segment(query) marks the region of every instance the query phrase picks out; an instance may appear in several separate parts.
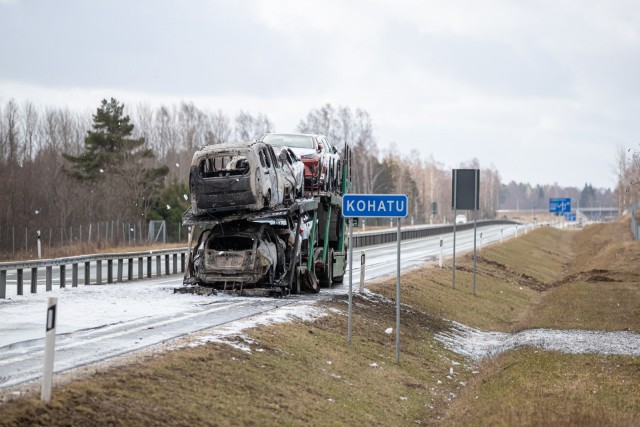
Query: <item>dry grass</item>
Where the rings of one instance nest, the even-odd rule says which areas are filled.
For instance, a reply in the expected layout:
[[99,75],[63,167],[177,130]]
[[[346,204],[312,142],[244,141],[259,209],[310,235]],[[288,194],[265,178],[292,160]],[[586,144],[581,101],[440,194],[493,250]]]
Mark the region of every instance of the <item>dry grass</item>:
[[257,328],[236,339],[252,347],[249,353],[218,343],[166,353],[140,363],[105,371],[83,380],[56,387],[52,403],[46,406],[33,397],[24,397],[2,404],[0,426],[37,425],[212,425],[295,425],[442,425],[640,425],[640,361],[634,357],[562,354],[526,348],[510,352],[475,366],[444,349],[432,336],[448,326],[441,318],[452,319],[487,330],[509,331],[531,326],[568,327],[619,330],[628,327],[638,331],[640,297],[636,278],[640,244],[623,237],[625,223],[577,232],[542,229],[500,245],[485,248],[479,255],[476,287],[477,295],[472,295],[471,257],[459,257],[456,290],[451,287],[452,269],[424,268],[402,276],[402,350],[400,366],[395,363],[395,334],[386,334],[384,329],[395,326],[395,280],[388,280],[372,288],[391,298],[354,298],[354,340],[351,346],[346,343],[346,297],[334,297],[323,304],[330,314],[317,320]]
[[269,426],[292,425],[393,425],[412,423],[417,420],[424,424],[444,416],[452,394],[460,394],[460,381],[469,381],[471,375],[468,368],[456,364],[454,376],[447,378],[452,358],[463,361],[445,350],[431,338],[432,331],[442,329],[445,324],[441,320],[413,310],[402,312],[408,323],[403,329],[403,348],[400,365],[395,364],[395,334],[386,334],[384,330],[395,322],[394,302],[355,298],[353,345],[346,343],[346,299],[340,298],[328,303],[335,313],[312,322],[286,324],[275,327],[261,327],[251,332],[249,340],[237,338],[253,350],[249,353],[221,344],[208,344],[202,347],[171,352],[145,362],[98,374],[90,378],[56,388],[51,404],[45,405],[34,398],[23,398],[3,404],[0,425],[72,425],[76,426],[111,425],[250,425]]
[[640,360],[636,357],[581,355],[569,355],[536,350],[528,348],[509,352],[483,364],[482,374],[476,377],[452,407],[445,425],[460,426],[515,426],[601,426],[605,425],[626,426],[640,426]]

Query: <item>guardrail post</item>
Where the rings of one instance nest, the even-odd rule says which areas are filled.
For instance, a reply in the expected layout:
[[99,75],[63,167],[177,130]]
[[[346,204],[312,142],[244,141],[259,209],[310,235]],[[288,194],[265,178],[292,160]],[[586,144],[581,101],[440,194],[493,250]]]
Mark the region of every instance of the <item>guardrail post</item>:
[[46,269],[46,274],[45,290],[48,292],[52,290],[52,266],[47,266]]
[[66,267],[63,263],[61,266],[60,264],[60,288],[65,288],[66,286]]
[[150,254],[147,258],[147,277],[150,278],[152,277],[152,257]]
[[138,260],[138,279],[142,279],[143,277],[143,257],[139,257]]
[[122,282],[123,280],[123,259],[118,259],[117,268],[117,282]]
[[72,287],[77,287],[78,285],[78,263],[73,263],[72,266]]
[[160,277],[161,273],[161,263],[162,257],[161,255],[157,255],[156,258],[156,276],[159,277]]
[[97,285],[101,285],[102,283],[102,260],[97,260],[96,263],[96,283]]
[[113,283],[113,261],[114,260],[110,259],[108,260],[107,261],[107,281],[109,284]]
[[173,256],[173,274],[177,274],[178,273],[177,268],[177,253],[174,253]]
[[165,254],[165,275],[169,275],[170,273],[170,259],[169,254]]
[[91,285],[90,284],[91,280],[90,279],[90,261],[86,261],[85,263],[84,282],[85,286]]
[[181,254],[181,272],[184,273],[185,271],[185,257],[186,257],[184,252],[182,253]]
[[6,297],[6,270],[0,270],[0,299],[5,299]]
[[133,258],[129,258],[128,261],[128,271],[127,278],[128,276],[128,281],[132,281],[133,279]]
[[17,295],[23,295],[23,269],[18,269],[17,272]]
[[30,288],[31,293],[37,293],[37,267],[33,267],[32,269],[31,267],[31,290]]

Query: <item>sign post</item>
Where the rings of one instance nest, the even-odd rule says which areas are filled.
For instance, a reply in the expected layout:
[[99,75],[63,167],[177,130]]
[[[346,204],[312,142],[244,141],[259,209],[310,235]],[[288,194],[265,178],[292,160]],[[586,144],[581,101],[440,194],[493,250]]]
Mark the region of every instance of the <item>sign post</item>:
[[[408,199],[407,195],[401,194],[345,194],[343,197],[343,217],[347,218],[362,217],[397,218],[397,254],[396,301],[396,361],[399,365],[400,359],[400,280],[401,236],[401,218],[407,217],[408,213]],[[348,322],[349,326],[348,337],[349,343],[351,343],[352,305],[352,287],[351,283],[352,271],[352,257],[350,254],[350,278],[349,293]]]
[[453,265],[452,286],[455,290],[456,279],[455,281],[456,266],[455,262],[456,258],[455,249],[456,251],[456,218],[458,209],[468,210],[472,210],[474,214],[474,250],[473,289],[475,296],[476,268],[476,245],[477,223],[477,212],[479,209],[480,169],[452,169],[452,208],[454,217],[453,234]]

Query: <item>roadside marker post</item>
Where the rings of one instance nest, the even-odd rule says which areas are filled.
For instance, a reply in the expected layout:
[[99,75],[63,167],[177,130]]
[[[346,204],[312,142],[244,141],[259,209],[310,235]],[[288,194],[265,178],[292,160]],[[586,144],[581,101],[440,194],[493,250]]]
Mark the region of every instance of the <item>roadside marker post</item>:
[[365,252],[363,251],[361,255],[360,276],[359,292],[362,293],[364,292],[364,288],[365,270]]
[[439,260],[439,267],[442,268],[443,266],[443,240],[441,237],[440,241],[440,245]]
[[48,300],[48,305],[46,323],[46,331],[45,344],[44,361],[43,380],[41,390],[41,400],[48,403],[51,399],[53,380],[53,368],[55,345],[55,333],[57,309],[57,297],[50,297]]
[[[400,270],[401,248],[401,219],[408,216],[408,199],[407,195],[401,194],[345,194],[343,197],[343,217],[348,218],[373,217],[382,218],[389,218],[392,223],[393,218],[397,218],[397,264],[396,287],[396,363],[400,364]],[[352,258],[352,247],[351,242],[352,234],[351,219],[349,232],[350,246],[349,266],[350,272],[348,315],[348,342],[351,343],[352,331]]]

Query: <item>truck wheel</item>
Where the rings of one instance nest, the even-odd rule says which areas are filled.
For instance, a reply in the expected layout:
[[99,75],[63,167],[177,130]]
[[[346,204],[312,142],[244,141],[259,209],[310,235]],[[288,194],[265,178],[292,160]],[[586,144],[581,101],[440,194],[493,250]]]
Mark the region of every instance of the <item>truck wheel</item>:
[[334,253],[333,249],[331,249],[328,254],[326,264],[323,272],[321,281],[321,285],[331,287],[332,284]]

